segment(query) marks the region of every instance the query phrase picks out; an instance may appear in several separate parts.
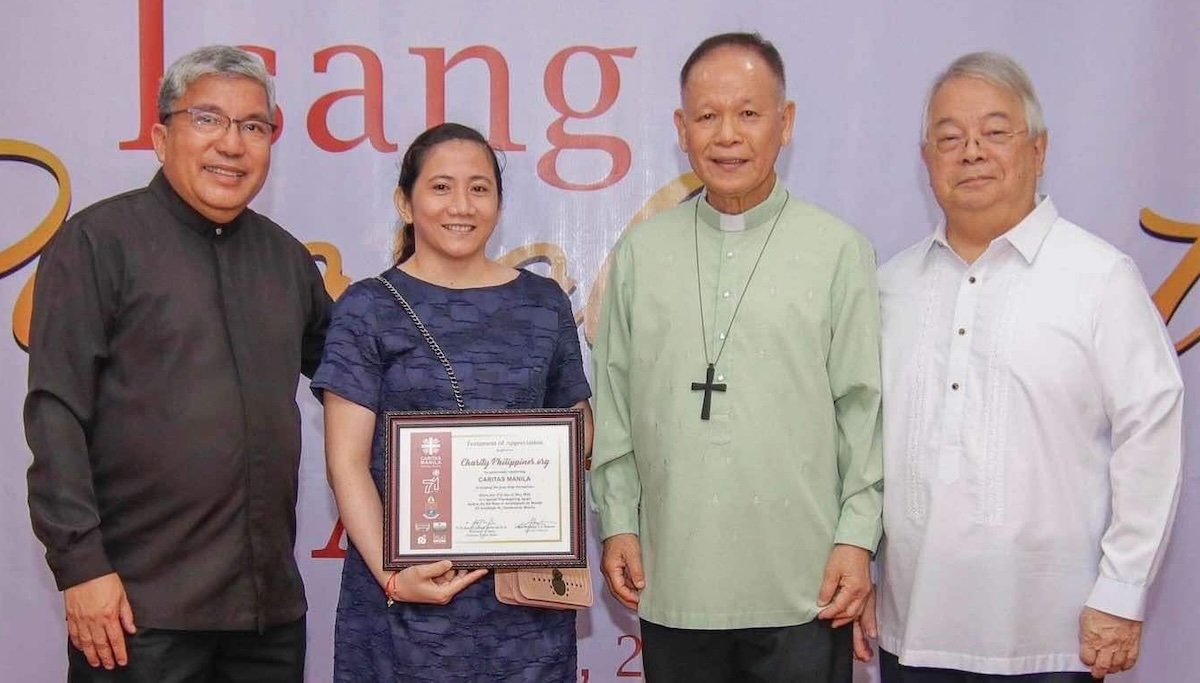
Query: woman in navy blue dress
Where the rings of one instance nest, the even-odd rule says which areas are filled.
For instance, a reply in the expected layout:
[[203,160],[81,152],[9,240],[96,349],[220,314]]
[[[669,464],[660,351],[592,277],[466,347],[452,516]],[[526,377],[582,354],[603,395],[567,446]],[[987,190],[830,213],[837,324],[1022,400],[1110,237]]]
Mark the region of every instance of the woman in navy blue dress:
[[[576,680],[575,612],[502,605],[495,597],[492,577],[484,570],[458,571],[446,560],[393,573],[382,570],[383,413],[388,411],[453,410],[457,407],[446,372],[395,298],[382,284],[372,278],[352,285],[337,303],[321,365],[311,385],[324,400],[327,468],[339,512],[350,540],[344,567],[335,630],[335,681],[509,681],[566,682]],[[395,201],[404,223],[396,254],[397,265],[383,275],[406,298],[448,358],[458,378],[468,410],[578,407],[585,410],[586,442],[590,444],[591,416],[579,342],[570,301],[554,281],[524,270],[515,270],[487,258],[485,248],[498,220],[502,193],[500,170],[495,154],[480,133],[458,124],[444,124],[419,135],[404,156]]]

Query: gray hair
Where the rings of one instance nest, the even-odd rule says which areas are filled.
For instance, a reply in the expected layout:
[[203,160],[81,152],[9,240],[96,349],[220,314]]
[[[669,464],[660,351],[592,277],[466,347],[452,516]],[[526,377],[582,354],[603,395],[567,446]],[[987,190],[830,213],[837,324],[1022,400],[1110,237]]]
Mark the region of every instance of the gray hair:
[[221,45],[212,45],[199,48],[177,59],[168,69],[163,77],[158,96],[158,110],[160,122],[164,122],[174,105],[186,92],[192,84],[206,76],[219,76],[229,78],[242,77],[251,79],[261,84],[266,91],[269,115],[274,121],[276,106],[273,80],[262,61],[257,55],[236,47]]
[[1039,137],[1047,132],[1041,106],[1031,81],[1024,69],[1012,58],[996,52],[975,52],[958,57],[933,82],[928,92],[925,104],[921,132],[921,141],[926,143],[929,132],[932,101],[941,87],[954,78],[965,77],[980,79],[1016,95],[1022,100],[1029,137]]

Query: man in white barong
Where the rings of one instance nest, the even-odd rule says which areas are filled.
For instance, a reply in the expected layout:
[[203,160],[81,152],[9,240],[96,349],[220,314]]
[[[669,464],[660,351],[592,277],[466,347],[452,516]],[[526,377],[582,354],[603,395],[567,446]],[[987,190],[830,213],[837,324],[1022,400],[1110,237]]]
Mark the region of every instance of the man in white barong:
[[[883,683],[1075,682],[1126,671],[1137,661],[1148,590],[1162,562],[1180,490],[1183,386],[1173,345],[1130,257],[1061,216],[1050,198],[1036,193],[1049,141],[1040,106],[1027,74],[1011,58],[989,52],[960,57],[933,82],[925,111],[922,154],[934,195],[945,216],[934,233],[895,257],[879,271],[882,296],[885,476],[885,539],[880,554],[878,619]],[[874,635],[874,610],[868,610],[857,630]],[[864,640],[856,640],[857,654],[869,657]]]

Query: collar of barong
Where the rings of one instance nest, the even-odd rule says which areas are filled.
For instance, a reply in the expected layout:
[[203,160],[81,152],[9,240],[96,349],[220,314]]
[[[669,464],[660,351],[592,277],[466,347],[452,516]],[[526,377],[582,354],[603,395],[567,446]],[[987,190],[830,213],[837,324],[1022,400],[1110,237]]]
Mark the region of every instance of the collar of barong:
[[[1048,195],[1036,195],[1035,200],[1035,208],[1017,224],[994,240],[1008,242],[1024,259],[1029,264],[1033,263],[1051,229],[1059,217],[1056,207]],[[946,233],[946,222],[944,216],[935,228],[933,234],[928,237],[923,249],[925,259],[937,247],[952,251]]]
[[245,208],[232,222],[225,224],[217,223],[206,218],[186,202],[175,190],[171,185],[160,168],[149,185],[150,192],[163,203],[174,218],[204,236],[213,237],[219,227],[225,235],[230,235],[239,228],[251,210]]
[[[788,197],[788,193],[782,182],[777,178],[771,193],[766,200],[742,214],[746,230],[752,230],[764,225],[770,225],[777,217]],[[710,205],[705,192],[696,198],[698,204],[697,215],[700,223],[720,231],[722,214]]]

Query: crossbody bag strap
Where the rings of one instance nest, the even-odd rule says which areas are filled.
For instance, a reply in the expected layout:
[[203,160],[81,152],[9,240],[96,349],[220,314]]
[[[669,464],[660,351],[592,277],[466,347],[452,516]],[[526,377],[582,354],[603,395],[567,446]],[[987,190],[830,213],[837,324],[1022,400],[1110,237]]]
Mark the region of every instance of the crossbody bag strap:
[[444,368],[450,381],[453,394],[459,411],[465,411],[465,405],[459,382],[448,358],[431,334],[417,315],[412,307],[398,290],[382,275],[378,275],[374,279],[381,283],[395,298],[412,321],[419,332]]

